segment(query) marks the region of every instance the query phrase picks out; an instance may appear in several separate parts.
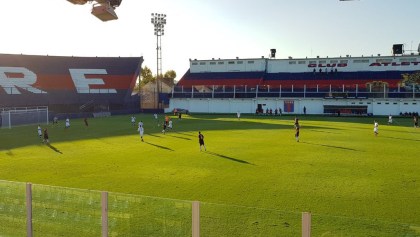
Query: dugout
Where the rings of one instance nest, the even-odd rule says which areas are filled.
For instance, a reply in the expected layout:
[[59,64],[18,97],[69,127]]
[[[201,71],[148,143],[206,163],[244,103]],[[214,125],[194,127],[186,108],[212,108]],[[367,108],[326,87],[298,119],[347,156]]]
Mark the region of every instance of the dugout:
[[348,115],[367,115],[368,106],[358,105],[324,105],[324,114],[329,114]]

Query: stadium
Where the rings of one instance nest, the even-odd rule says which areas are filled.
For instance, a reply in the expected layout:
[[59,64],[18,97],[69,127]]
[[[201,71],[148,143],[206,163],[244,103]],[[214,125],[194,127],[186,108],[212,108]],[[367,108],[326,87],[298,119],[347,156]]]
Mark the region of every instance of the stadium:
[[[339,72],[313,72],[311,63],[303,66],[307,72],[297,72],[295,77],[279,71],[281,65],[299,65],[303,62],[317,61],[317,67],[328,59],[260,59],[192,60],[190,68],[168,96],[171,102],[164,115],[160,112],[157,120],[150,114],[140,114],[140,98],[132,93],[135,79],[141,69],[142,58],[97,58],[15,55],[1,55],[3,123],[2,136],[3,180],[0,185],[2,195],[0,201],[2,224],[0,230],[4,236],[24,236],[30,223],[31,232],[46,236],[79,234],[83,236],[153,236],[304,236],[315,235],[364,236],[368,234],[386,236],[418,236],[418,175],[415,171],[419,133],[410,123],[419,106],[417,102],[420,95],[416,85],[402,84],[403,74],[415,74],[420,66],[414,63],[404,66],[402,62],[419,60],[418,56],[395,56],[387,65],[400,64],[391,71],[358,72],[350,63],[361,59],[346,58],[347,67],[341,67]],[[394,124],[382,126],[377,140],[372,141],[371,128],[374,119],[385,125],[389,114],[394,115]],[[33,134],[37,124],[49,129],[51,143],[44,144]],[[137,123],[133,126],[128,119],[133,114],[146,125],[145,143],[138,138]],[[194,140],[199,129],[206,135],[207,151],[200,152]],[[303,135],[299,144],[293,138],[294,131],[292,120],[299,116]],[[160,129],[165,115],[174,120],[174,129],[163,134]],[[382,189],[388,181],[388,172],[396,176],[395,187]],[[181,118],[171,113],[176,108],[190,111]],[[32,168],[18,175],[13,171],[22,165]],[[392,57],[372,57],[365,60],[367,64]],[[393,154],[405,152],[407,159],[396,161]],[[61,124],[66,117],[72,119],[70,129]],[[11,110],[12,106],[18,108],[28,106],[37,110]],[[49,124],[53,117],[59,117],[59,124]],[[406,144],[402,150],[397,140],[403,140]],[[378,89],[373,80],[383,81]],[[278,136],[280,145],[269,138]],[[25,201],[31,199],[30,213]],[[379,166],[378,153],[385,163]],[[286,158],[275,154],[295,154]],[[50,161],[53,157],[68,161]],[[367,76],[353,79],[350,75]],[[80,118],[89,118],[89,125]],[[348,204],[358,201],[358,207]],[[17,158],[22,162],[9,163]],[[367,186],[371,191],[365,194]]]
[[[418,114],[420,110],[420,50],[404,50],[404,44],[394,44],[390,55],[288,57],[276,58],[276,49],[269,49],[269,56],[196,59],[185,60],[189,67],[174,86],[162,85],[160,38],[164,28],[156,28],[157,20],[166,23],[165,14],[153,13],[151,20],[155,27],[157,67],[156,80],[137,90],[145,65],[143,56],[126,57],[108,56],[57,56],[34,54],[0,53],[0,236],[104,236],[210,237],[287,236],[346,236],[420,237],[420,175]],[[75,41],[65,46],[76,51],[89,41],[89,48],[106,41],[104,51],[116,48],[119,53],[124,43],[130,46],[130,56],[137,46],[150,47],[136,37],[124,9],[120,9],[121,0],[67,0],[70,6],[92,4],[93,23],[80,16],[89,27],[89,39],[64,35]],[[207,30],[202,19],[198,28],[191,27],[203,52],[206,41],[198,37],[201,27]],[[74,18],[70,25],[61,25],[72,34],[82,32]],[[176,60],[201,55],[182,52],[183,56],[172,53]],[[222,56],[221,45],[214,35],[208,47],[215,45]],[[178,29],[182,40],[193,46],[184,32]],[[130,31],[111,31],[116,26]],[[129,38],[136,38],[135,47],[130,44]],[[112,35],[118,35],[118,42],[110,40]],[[93,37],[103,31],[105,36]],[[200,14],[212,11],[209,4],[208,9]],[[147,3],[140,3],[147,9]],[[106,21],[112,22],[104,27]]]

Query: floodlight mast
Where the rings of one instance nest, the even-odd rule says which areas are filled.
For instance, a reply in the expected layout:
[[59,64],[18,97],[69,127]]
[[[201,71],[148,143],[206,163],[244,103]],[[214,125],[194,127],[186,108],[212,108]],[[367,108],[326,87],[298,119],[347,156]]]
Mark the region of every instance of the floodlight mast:
[[164,34],[164,27],[166,23],[166,14],[155,13],[151,13],[151,22],[154,26],[154,35],[156,35],[156,42],[157,64],[156,83],[157,93],[156,108],[160,108],[160,102],[159,104],[160,95],[159,97],[160,91],[159,84],[162,84],[159,80],[159,76],[162,76],[162,57],[161,38]]

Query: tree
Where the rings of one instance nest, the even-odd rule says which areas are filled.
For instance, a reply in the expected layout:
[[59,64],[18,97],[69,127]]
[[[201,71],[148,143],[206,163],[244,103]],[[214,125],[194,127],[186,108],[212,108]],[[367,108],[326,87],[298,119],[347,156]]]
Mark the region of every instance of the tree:
[[150,82],[154,82],[156,79],[153,75],[151,69],[146,66],[143,68],[142,68],[140,76],[140,80],[138,84],[137,83],[132,91],[139,92],[141,88],[145,85]]
[[174,79],[176,78],[176,72],[174,70],[170,70],[166,72],[163,77],[163,81],[170,86],[172,86],[176,83],[174,83]]
[[[151,69],[146,66],[143,66],[145,67],[141,70],[140,79],[140,83],[135,86],[134,91],[139,91],[142,87],[150,82],[155,82],[156,80],[156,76],[152,73]],[[162,80],[166,83],[170,85],[172,85],[174,84],[174,80],[176,76],[176,72],[173,70],[168,70],[163,76],[163,78],[161,74],[159,77],[159,79],[160,81],[162,77]]]
[[402,86],[411,86],[413,84],[420,84],[420,71],[414,73],[408,74],[410,73],[404,74],[402,74],[403,79],[402,80],[401,82]]
[[175,71],[174,70],[170,70],[168,71],[164,74],[164,78],[168,78],[174,80],[176,77],[177,76]]
[[142,69],[140,77],[140,87],[141,87],[146,84],[150,82],[154,82],[156,79],[155,75],[154,77],[151,70],[151,69],[146,66]]

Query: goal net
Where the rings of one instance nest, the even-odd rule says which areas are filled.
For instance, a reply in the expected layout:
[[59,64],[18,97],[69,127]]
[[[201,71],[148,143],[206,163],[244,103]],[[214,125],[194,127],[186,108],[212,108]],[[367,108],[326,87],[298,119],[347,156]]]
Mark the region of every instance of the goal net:
[[1,108],[0,111],[1,114],[0,119],[0,128],[11,128],[15,126],[34,124],[48,124],[48,107],[44,106],[45,107],[29,107],[7,108]]

